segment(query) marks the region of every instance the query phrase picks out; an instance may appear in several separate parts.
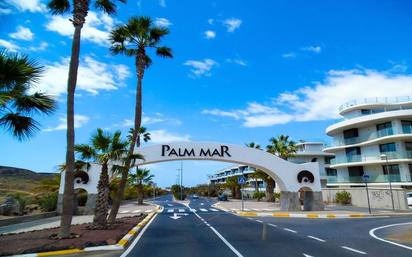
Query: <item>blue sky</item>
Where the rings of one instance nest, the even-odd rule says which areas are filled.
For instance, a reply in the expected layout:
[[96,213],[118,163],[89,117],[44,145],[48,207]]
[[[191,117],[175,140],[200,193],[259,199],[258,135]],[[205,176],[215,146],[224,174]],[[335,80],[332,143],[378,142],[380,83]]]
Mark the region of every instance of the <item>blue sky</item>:
[[[411,1],[334,1],[333,5],[328,1],[253,1],[129,0],[126,5],[119,4],[118,15],[110,17],[92,9],[82,32],[81,59],[76,101],[76,143],[85,143],[96,128],[127,131],[133,118],[134,94],[136,79],[132,58],[111,55],[108,49],[107,35],[112,28],[127,21],[128,17],[135,15],[150,15],[158,25],[168,27],[171,32],[162,42],[173,49],[174,59],[153,58],[153,64],[146,73],[144,80],[144,124],[152,133],[153,143],[176,141],[215,141],[238,144],[254,141],[266,146],[270,137],[285,133],[295,140],[330,141],[324,132],[326,127],[339,119],[338,110],[339,105],[356,98],[412,95],[412,75],[409,67],[411,63],[412,30]],[[44,0],[7,0],[0,3],[0,45],[14,51],[27,54],[45,66],[45,75],[36,89],[55,95],[59,102],[58,111],[51,117],[38,117],[43,129],[29,142],[19,142],[0,130],[0,164],[47,172],[54,171],[57,165],[65,161],[65,94],[68,60],[73,29],[67,17],[53,16],[46,10]],[[228,164],[210,162],[186,161],[184,184],[189,185],[206,182],[206,175]],[[151,165],[156,181],[163,187],[175,182],[178,162]]]

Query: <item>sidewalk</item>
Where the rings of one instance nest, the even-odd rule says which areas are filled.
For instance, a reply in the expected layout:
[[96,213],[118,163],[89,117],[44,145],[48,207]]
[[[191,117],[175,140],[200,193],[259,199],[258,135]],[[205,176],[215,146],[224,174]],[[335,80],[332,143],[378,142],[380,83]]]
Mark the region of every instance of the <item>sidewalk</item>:
[[243,216],[263,216],[286,217],[311,218],[354,218],[370,216],[399,215],[412,215],[412,210],[395,211],[394,213],[391,209],[372,209],[372,213],[370,215],[367,208],[352,206],[329,205],[325,205],[325,211],[302,211],[288,212],[280,211],[280,205],[278,202],[274,203],[265,202],[261,201],[261,202],[246,200],[244,202],[244,209],[242,210],[241,200],[232,199],[229,201],[222,201],[215,204],[214,207]]
[[[58,227],[60,226],[60,216],[54,216],[56,217],[47,218],[39,220],[27,222],[5,226],[0,227],[0,234],[17,233],[46,229]],[[140,213],[150,213],[156,210],[157,206],[146,203],[143,205],[138,205],[137,202],[130,202],[121,206],[117,216],[118,218],[138,215]],[[93,215],[84,215],[80,216],[73,216],[72,225],[82,224],[85,223],[89,223],[93,221]]]

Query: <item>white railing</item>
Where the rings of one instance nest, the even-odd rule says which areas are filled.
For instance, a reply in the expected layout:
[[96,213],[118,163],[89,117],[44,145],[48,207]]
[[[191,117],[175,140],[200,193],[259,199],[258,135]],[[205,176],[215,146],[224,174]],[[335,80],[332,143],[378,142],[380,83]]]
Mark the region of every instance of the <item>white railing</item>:
[[412,101],[412,97],[410,96],[404,96],[400,97],[384,97],[366,98],[353,100],[345,103],[340,106],[339,109],[340,112],[351,107],[364,104],[383,103],[392,104],[409,102]]

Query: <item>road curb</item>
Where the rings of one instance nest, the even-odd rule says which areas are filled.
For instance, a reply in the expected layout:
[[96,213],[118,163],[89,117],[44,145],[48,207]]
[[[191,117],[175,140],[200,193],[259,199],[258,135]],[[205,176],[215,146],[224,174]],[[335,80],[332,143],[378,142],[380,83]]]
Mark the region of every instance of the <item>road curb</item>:
[[303,218],[320,219],[324,219],[345,218],[360,218],[371,217],[371,215],[361,214],[335,214],[331,213],[321,214],[309,213],[311,214],[291,213],[269,213],[249,212],[233,212],[239,216],[254,217],[259,216],[263,217],[268,216],[286,218]]
[[52,256],[70,254],[75,253],[86,252],[97,251],[120,250],[124,250],[132,240],[136,237],[138,233],[155,215],[157,213],[161,210],[161,206],[157,205],[156,210],[150,213],[140,222],[137,225],[127,232],[125,236],[121,239],[114,245],[110,245],[90,247],[82,248],[84,249],[76,248],[63,250],[44,252],[25,254],[5,256],[8,257],[31,257]]

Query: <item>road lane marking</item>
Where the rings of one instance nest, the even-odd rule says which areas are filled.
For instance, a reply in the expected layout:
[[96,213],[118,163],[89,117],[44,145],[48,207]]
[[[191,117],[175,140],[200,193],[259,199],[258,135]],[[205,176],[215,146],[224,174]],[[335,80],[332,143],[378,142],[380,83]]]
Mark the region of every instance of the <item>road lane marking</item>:
[[203,212],[207,212],[207,209],[201,208],[199,209]]
[[256,220],[256,222],[262,223],[264,222],[260,220]]
[[185,209],[179,209],[179,212],[185,212]]
[[293,233],[297,233],[297,231],[291,229],[285,228],[283,229],[286,231],[288,231]]
[[146,210],[145,213],[149,213],[153,211],[151,210]]
[[350,251],[351,251],[361,254],[365,254],[363,255],[367,254],[367,253],[356,249],[345,246],[341,246],[341,247]]
[[168,209],[167,212],[170,213],[174,212],[174,209]]
[[311,238],[318,241],[322,242],[326,242],[327,241],[313,236],[310,236],[310,235],[306,237]]
[[315,257],[304,253],[303,253],[303,256],[308,257]]
[[132,250],[136,245],[143,235],[147,229],[153,221],[157,216],[159,214],[155,214],[150,221],[146,224],[141,231],[137,236],[136,238],[126,250],[120,257],[126,257]]
[[210,208],[210,210],[214,212],[218,212],[218,210],[216,209]]
[[[227,241],[215,228],[205,221],[201,217],[200,215],[194,212],[194,216],[195,215],[200,219],[223,241],[232,251],[233,252],[239,257],[243,257],[243,255]],[[121,257],[123,257],[122,255]]]
[[253,220],[255,220],[249,217],[246,219]]
[[125,210],[123,211],[119,212],[122,214],[124,214],[130,212],[130,210]]
[[402,223],[392,224],[375,228],[369,231],[369,235],[374,238],[381,241],[395,245],[406,249],[412,250],[412,247],[407,246],[402,244],[397,243],[387,240],[386,240],[375,235],[375,231],[378,230],[385,228],[402,225],[412,225],[412,222],[407,222],[409,223]]
[[142,211],[140,210],[137,210],[133,211],[133,213],[138,213]]
[[277,225],[269,223],[268,225],[273,227],[277,227]]
[[170,207],[174,206],[171,204],[170,204],[166,204]]
[[197,212],[197,210],[192,208],[188,209],[193,212]]

